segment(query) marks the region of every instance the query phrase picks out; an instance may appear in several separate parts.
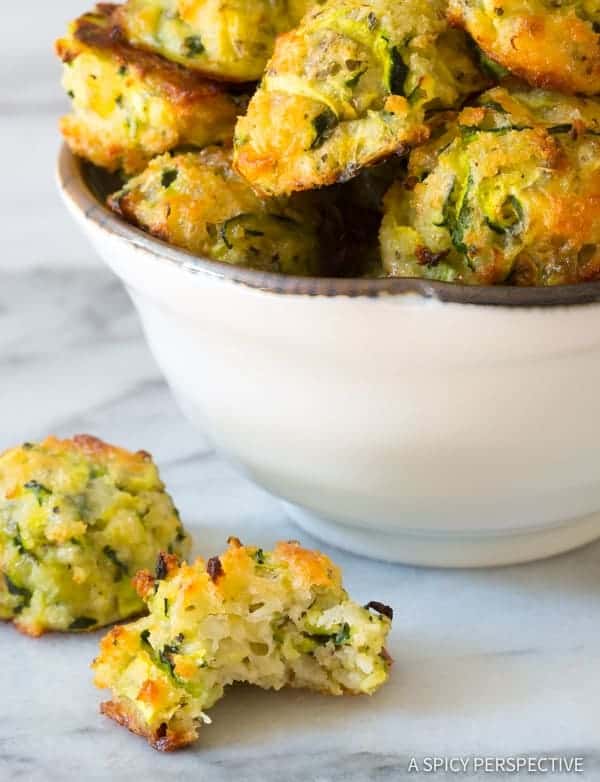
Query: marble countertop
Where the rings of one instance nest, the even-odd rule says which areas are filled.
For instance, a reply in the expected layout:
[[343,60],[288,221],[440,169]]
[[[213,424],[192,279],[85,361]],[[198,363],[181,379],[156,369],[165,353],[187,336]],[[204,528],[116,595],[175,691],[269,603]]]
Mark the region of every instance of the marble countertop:
[[[390,683],[373,698],[330,699],[301,692],[268,693],[234,687],[211,712],[214,724],[202,730],[201,741],[191,750],[163,757],[97,713],[102,694],[93,689],[89,667],[100,636],[23,638],[10,626],[0,626],[0,690],[3,708],[0,723],[0,780],[14,781],[166,779],[257,782],[331,782],[415,778],[409,767],[412,756],[421,764],[427,756],[583,755],[586,779],[600,778],[600,543],[552,560],[521,567],[486,571],[446,572],[380,564],[326,549],[344,568],[348,587],[358,600],[378,599],[395,607],[396,618],[389,648],[396,662]],[[54,123],[64,104],[56,84],[58,71],[46,49],[66,18],[83,9],[78,0],[57,0],[38,11],[13,3],[4,12],[0,101],[2,136],[12,153],[4,159],[4,187],[0,188],[0,448],[47,435],[89,432],[127,446],[152,451],[202,554],[218,553],[230,533],[265,547],[282,538],[299,537],[308,545],[319,545],[290,524],[278,502],[233,472],[179,413],[146,347],[134,311],[119,283],[103,268],[67,216],[54,193],[52,170],[58,142]]]

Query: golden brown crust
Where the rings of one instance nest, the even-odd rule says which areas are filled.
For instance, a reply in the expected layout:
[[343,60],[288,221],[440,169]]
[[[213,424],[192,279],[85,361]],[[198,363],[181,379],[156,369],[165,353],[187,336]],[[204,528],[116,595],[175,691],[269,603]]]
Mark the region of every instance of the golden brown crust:
[[134,47],[126,39],[114,20],[114,5],[102,4],[93,12],[85,15],[71,23],[67,35],[56,43],[56,52],[65,64],[63,71],[63,87],[72,100],[73,111],[61,119],[60,130],[74,153],[110,171],[122,170],[127,174],[135,174],[142,170],[152,158],[182,145],[200,148],[210,144],[229,144],[232,140],[234,124],[246,101],[244,89],[217,83],[157,55]]
[[161,580],[178,571],[181,563],[179,558],[175,555],[164,552],[160,552],[158,556],[155,575],[147,570],[142,570],[138,571],[132,581],[134,587],[141,598],[146,599],[153,593],[155,584],[157,580]]
[[60,439],[52,434],[40,443],[40,448],[59,453],[73,451],[77,451],[92,459],[96,459],[99,461],[116,460],[129,467],[134,467],[147,464],[152,459],[151,454],[143,450],[132,452],[120,447],[109,444],[94,436],[86,434],[79,434],[70,439]]
[[126,626],[122,625],[114,625],[101,640],[100,644],[101,654],[110,655],[111,652],[119,643],[124,642],[130,638],[130,636]]
[[394,660],[385,647],[384,647],[381,652],[381,656],[386,662],[390,667],[394,664]]
[[[96,437],[85,434],[79,434],[70,439],[60,439],[53,435],[48,436],[38,445],[41,450],[58,455],[72,453],[79,453],[88,459],[102,463],[115,462],[119,464],[125,469],[135,473],[146,469],[152,458],[148,452],[141,450],[137,452],[132,452],[120,447],[109,444]],[[14,499],[20,481],[22,477],[20,470],[15,467],[13,488],[6,488],[3,495],[7,499]],[[0,458],[8,455],[16,449],[8,449],[0,454]]]
[[142,720],[139,713],[132,706],[121,700],[114,700],[101,703],[100,712],[135,734],[146,739],[153,748],[162,752],[171,752],[190,744],[197,738],[197,732],[190,731],[175,732],[164,724],[152,732]]
[[149,597],[154,587],[155,579],[152,573],[147,570],[142,570],[137,572],[132,581],[135,590],[142,599]]
[[[270,91],[261,86],[252,99],[246,117],[239,118],[236,132],[234,168],[250,182],[257,193],[266,197],[325,187],[351,179],[363,168],[368,168],[393,155],[402,156],[412,146],[427,141],[427,127],[421,122],[410,123],[408,103],[404,97],[393,95],[386,98],[383,109],[387,116],[397,118],[400,128],[396,134],[387,131],[387,126],[375,127],[375,113],[370,121],[373,125],[372,133],[360,128],[360,120],[350,123],[341,123],[342,137],[334,147],[329,139],[320,150],[314,150],[314,124],[323,112],[323,105],[311,98]],[[354,133],[374,136],[381,134],[381,142],[371,148],[356,141]],[[273,62],[279,57],[288,36],[280,36]],[[360,150],[360,159],[350,154],[346,161],[346,149],[351,150],[356,147]]]
[[[62,631],[54,631],[39,625],[21,623],[17,617],[13,619],[9,618],[0,618],[0,621],[12,624],[19,633],[30,638],[38,639],[45,635],[49,635],[53,633],[64,632]],[[76,631],[81,635],[97,633],[99,628],[98,626],[93,626]],[[128,621],[133,621],[143,614],[140,610],[124,618]]]
[[[40,638],[45,635],[51,634],[53,631],[40,625],[24,624],[19,621],[16,617],[12,622],[12,623],[19,633],[30,638]],[[98,631],[98,626],[94,626],[89,628],[85,628],[78,630],[78,634],[91,634]],[[140,616],[142,612],[137,612],[126,618],[129,620],[133,620]],[[11,622],[11,619],[2,619],[0,621]],[[63,632],[61,631],[54,631],[55,632]]]
[[39,638],[48,632],[44,628],[38,625],[28,624],[30,625],[23,624],[16,618],[12,620],[9,618],[2,621],[12,622],[15,627],[21,634],[31,638]]
[[552,10],[540,3],[538,13],[533,13],[536,5],[528,14],[519,7],[513,9],[514,0],[497,0],[491,12],[485,2],[467,3],[463,0],[451,0],[448,15],[449,22],[468,31],[486,55],[501,66],[535,87],[553,89],[564,93],[593,95],[600,92],[600,35],[594,30],[592,23],[578,16],[575,9]]
[[62,441],[67,444],[71,442],[83,452],[92,455],[100,455],[113,457],[117,457],[121,460],[126,460],[147,462],[152,458],[151,454],[143,449],[136,452],[132,452],[117,446],[111,445],[94,436],[85,434],[74,435],[72,441],[66,440]]
[[308,586],[330,586],[339,584],[341,580],[340,571],[326,555],[318,551],[304,549],[298,542],[279,542],[274,549],[274,557],[287,562],[297,575]]
[[[141,80],[148,80],[172,102],[181,107],[193,105],[196,101],[227,93],[224,86],[201,75],[150,52],[134,47],[128,43],[120,28],[113,20],[112,14],[118,6],[110,4],[99,4],[97,7],[98,15],[108,21],[107,25],[99,24],[84,15],[75,22],[74,38],[85,46],[97,49],[109,53],[118,64],[126,66],[134,71]],[[60,39],[56,44],[56,51],[62,62],[69,63],[80,53],[70,45],[67,39]]]

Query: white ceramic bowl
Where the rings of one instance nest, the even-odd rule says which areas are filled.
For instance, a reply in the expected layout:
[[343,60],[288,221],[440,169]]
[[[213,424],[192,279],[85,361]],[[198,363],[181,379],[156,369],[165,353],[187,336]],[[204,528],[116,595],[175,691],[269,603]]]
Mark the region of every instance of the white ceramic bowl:
[[123,281],[138,309],[150,346],[183,410],[229,459],[261,485],[285,501],[291,517],[313,535],[357,553],[392,561],[441,566],[478,566],[513,563],[555,554],[600,537],[600,282],[546,289],[476,288],[414,280],[323,280],[264,274],[198,258],[163,243],[126,224],[103,206],[94,171],[62,148],[58,179],[65,203],[102,257]]

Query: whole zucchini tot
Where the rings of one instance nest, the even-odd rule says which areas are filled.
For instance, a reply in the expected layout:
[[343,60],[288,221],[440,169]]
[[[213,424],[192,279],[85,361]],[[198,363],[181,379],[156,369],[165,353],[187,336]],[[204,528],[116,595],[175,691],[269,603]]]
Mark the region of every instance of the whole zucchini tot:
[[101,705],[102,713],[146,739],[156,750],[171,751],[195,741],[201,724],[211,722],[205,713],[222,697],[227,686],[242,682],[268,689],[300,687],[331,695],[375,693],[388,679],[391,660],[384,647],[393,616],[392,609],[376,601],[364,607],[353,601],[343,588],[339,569],[322,553],[305,549],[295,542],[279,543],[272,552],[243,545],[233,537],[223,555],[181,566],[175,557],[160,557],[155,575],[145,571],[137,575],[138,588],[148,607],[149,616],[137,622],[115,628],[101,641],[100,653],[94,663],[96,686],[111,690],[111,700]]
[[196,153],[186,153],[173,156],[165,155],[154,159],[141,174],[127,182],[123,189],[109,198],[111,208],[158,238],[200,256],[265,271],[301,275],[318,274],[320,254],[319,231],[323,218],[311,194],[293,199],[262,199],[255,194],[246,181],[232,169],[230,150],[211,147]]
[[0,454],[0,618],[13,621],[19,630],[35,637],[47,631],[80,631],[91,630],[141,613],[145,606],[131,583],[136,571],[152,565],[161,549],[183,556],[189,552],[190,542],[149,454],[143,452],[131,453],[84,434],[68,441],[50,437],[38,444],[29,443]]
[[476,106],[464,109],[458,117],[433,143],[412,153],[407,176],[395,183],[387,194],[380,236],[384,269],[389,276],[416,277],[472,284],[554,285],[600,279],[600,103],[541,91],[509,93],[501,87],[482,94]]
[[427,139],[426,115],[431,111],[461,105],[466,96],[487,86],[473,62],[464,35],[446,28],[444,0],[330,0],[308,12],[298,28],[280,37],[258,92],[251,100],[246,116],[239,119],[235,133],[235,165],[260,193],[278,195],[350,180],[364,167],[405,151]]
[[61,120],[61,130],[68,144],[75,153],[110,171],[123,170],[127,175],[140,171],[152,157],[182,145],[202,147],[212,143],[231,142],[236,116],[244,110],[247,95],[239,94],[152,54],[135,48],[126,41],[115,26],[113,15],[115,6],[100,4],[95,12],[84,15],[71,24],[68,35],[56,43],[57,52],[64,64],[63,85],[72,102],[72,112]]
[[600,94],[600,3],[596,0],[525,0],[450,0],[448,14],[452,23],[467,30],[485,55],[489,66],[499,75],[508,70],[536,87],[547,88],[569,93]]
[[229,81],[256,81],[261,77],[267,62],[273,51],[277,35],[295,27],[314,0],[229,0],[225,3],[221,0],[129,0],[117,11],[117,19],[127,38],[136,45],[146,48],[182,65],[217,79]]

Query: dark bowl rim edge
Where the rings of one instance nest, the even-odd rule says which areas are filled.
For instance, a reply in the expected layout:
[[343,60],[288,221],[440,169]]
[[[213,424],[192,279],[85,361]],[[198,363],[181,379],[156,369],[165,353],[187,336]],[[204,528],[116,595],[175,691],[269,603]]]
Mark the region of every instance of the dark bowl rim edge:
[[60,149],[57,168],[57,177],[60,188],[73,205],[89,220],[101,229],[116,235],[135,247],[178,266],[187,273],[200,274],[275,294],[328,297],[374,298],[414,294],[424,298],[450,303],[518,307],[572,306],[600,302],[600,281],[545,287],[475,286],[426,280],[419,278],[388,278],[382,279],[303,277],[258,271],[196,256],[189,252],[172,246],[131,225],[110,210],[95,193],[88,180],[93,167],[73,154],[64,142]]

